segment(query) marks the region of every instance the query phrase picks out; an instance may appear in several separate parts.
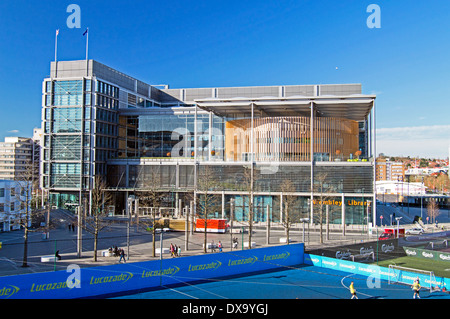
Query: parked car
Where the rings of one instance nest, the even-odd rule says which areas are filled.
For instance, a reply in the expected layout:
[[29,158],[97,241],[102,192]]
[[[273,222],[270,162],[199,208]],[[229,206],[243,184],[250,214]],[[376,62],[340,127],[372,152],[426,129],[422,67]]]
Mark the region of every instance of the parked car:
[[424,233],[424,230],[420,228],[414,228],[406,230],[406,234],[411,235],[420,235]]

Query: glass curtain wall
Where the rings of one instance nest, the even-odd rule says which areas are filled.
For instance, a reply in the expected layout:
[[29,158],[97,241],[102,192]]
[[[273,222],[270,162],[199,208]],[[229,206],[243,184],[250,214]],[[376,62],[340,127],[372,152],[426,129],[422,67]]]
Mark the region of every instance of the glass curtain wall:
[[[137,128],[137,147],[140,151],[140,157],[159,158],[194,158],[206,160],[222,159],[224,150],[223,141],[223,120],[219,117],[206,113],[197,114],[197,128],[195,128],[195,114],[192,112],[188,114],[142,115],[138,116]],[[197,143],[196,143],[194,134],[197,133]]]

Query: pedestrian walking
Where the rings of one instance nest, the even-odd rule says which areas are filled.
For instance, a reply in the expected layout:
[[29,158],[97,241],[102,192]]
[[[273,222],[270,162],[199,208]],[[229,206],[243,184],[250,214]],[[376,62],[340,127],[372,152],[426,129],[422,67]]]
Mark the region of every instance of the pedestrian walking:
[[220,240],[218,243],[219,252],[222,252],[222,244]]
[[178,246],[177,256],[180,257],[181,255],[181,246]]
[[123,258],[123,260],[125,263],[126,261],[125,257],[126,255],[123,249],[121,249],[120,251],[120,255],[119,264]]

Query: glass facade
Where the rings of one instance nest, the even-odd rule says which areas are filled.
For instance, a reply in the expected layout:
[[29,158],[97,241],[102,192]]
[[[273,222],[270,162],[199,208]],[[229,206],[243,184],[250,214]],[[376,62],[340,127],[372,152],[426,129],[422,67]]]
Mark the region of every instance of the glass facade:
[[[197,128],[195,128],[195,115],[193,107],[192,110],[185,113],[177,114],[143,115],[126,117],[122,120],[123,134],[121,137],[122,145],[120,157],[178,158],[191,158],[217,160],[223,159],[224,149],[224,120],[214,115],[206,114],[197,114]],[[195,141],[194,134],[197,134],[197,141]]]
[[53,106],[64,106],[83,105],[83,80],[69,80],[67,81],[53,81]]
[[[368,132],[369,116],[373,103],[372,97],[352,104],[352,98],[365,99],[359,86],[281,86],[238,88],[158,89],[91,60],[90,64],[78,61],[62,61],[52,67],[52,78],[45,79],[42,88],[43,99],[42,126],[44,130],[44,145],[42,155],[42,185],[48,190],[58,192],[87,193],[95,176],[106,176],[110,187],[116,189],[119,197],[115,211],[122,211],[127,195],[151,185],[171,195],[173,202],[179,197],[186,204],[198,185],[198,177],[208,167],[214,183],[209,190],[219,197],[222,202],[217,214],[223,209],[229,214],[230,200],[234,199],[236,220],[248,221],[250,171],[255,221],[267,221],[266,207],[271,211],[273,221],[281,221],[283,217],[283,197],[282,186],[288,180],[292,183],[294,200],[291,207],[297,217],[311,217],[311,223],[320,223],[320,216],[325,219],[325,213],[317,210],[326,207],[330,222],[336,224],[362,224],[372,219],[365,199],[373,198],[374,186],[373,166],[370,153],[371,137]],[[343,95],[338,99],[327,100],[328,95]],[[316,203],[327,202],[325,206]]]
[[[109,158],[117,157],[118,114],[117,116],[119,88],[115,86],[99,81],[94,81],[88,78],[73,80],[49,80],[45,81],[43,113],[44,142],[43,153],[43,174],[42,183],[45,188],[56,189],[89,189],[93,173],[102,175],[106,174],[106,162]],[[91,89],[95,87],[95,92]]]
[[[249,172],[251,168],[236,164],[221,164],[199,165],[174,163],[170,165],[139,165],[131,163],[127,165],[108,165],[108,182],[118,188],[133,189],[145,188],[149,183],[162,191],[176,191],[182,194],[194,191],[196,171],[198,175],[204,174],[207,166],[211,178],[214,179],[213,187],[208,190],[220,194],[225,191],[227,204],[232,197],[235,201],[235,218],[239,221],[248,220]],[[342,224],[342,205],[345,209],[345,224],[359,224],[366,223],[368,216],[371,223],[373,217],[371,210],[367,211],[368,202],[373,200],[371,190],[373,170],[370,165],[346,167],[333,166],[329,165],[321,168],[315,175],[313,202],[314,206],[313,223],[320,223],[320,213],[319,209],[323,209],[322,216],[323,222],[326,223],[326,206],[328,206],[328,217],[331,224]],[[280,221],[281,216],[280,207],[280,195],[282,191],[282,185],[287,179],[292,182],[295,200],[292,208],[298,218],[310,217],[311,193],[311,171],[309,166],[297,166],[281,164],[276,172],[269,174],[261,174],[265,170],[259,166],[255,166],[254,173],[254,211],[255,221],[266,221],[265,209],[268,204],[274,221]],[[242,195],[229,195],[232,191]],[[227,209],[229,214],[229,205]]]

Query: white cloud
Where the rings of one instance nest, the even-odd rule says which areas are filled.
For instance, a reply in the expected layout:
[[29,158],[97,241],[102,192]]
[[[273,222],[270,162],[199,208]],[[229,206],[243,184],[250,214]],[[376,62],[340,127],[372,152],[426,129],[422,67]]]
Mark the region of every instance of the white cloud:
[[9,133],[19,133],[19,130],[11,130],[9,131],[7,132]]
[[381,128],[376,130],[377,148],[377,154],[382,153],[394,156],[415,156],[431,158],[445,158],[449,156],[450,138],[450,125],[433,125],[431,126],[401,127],[391,128]]

